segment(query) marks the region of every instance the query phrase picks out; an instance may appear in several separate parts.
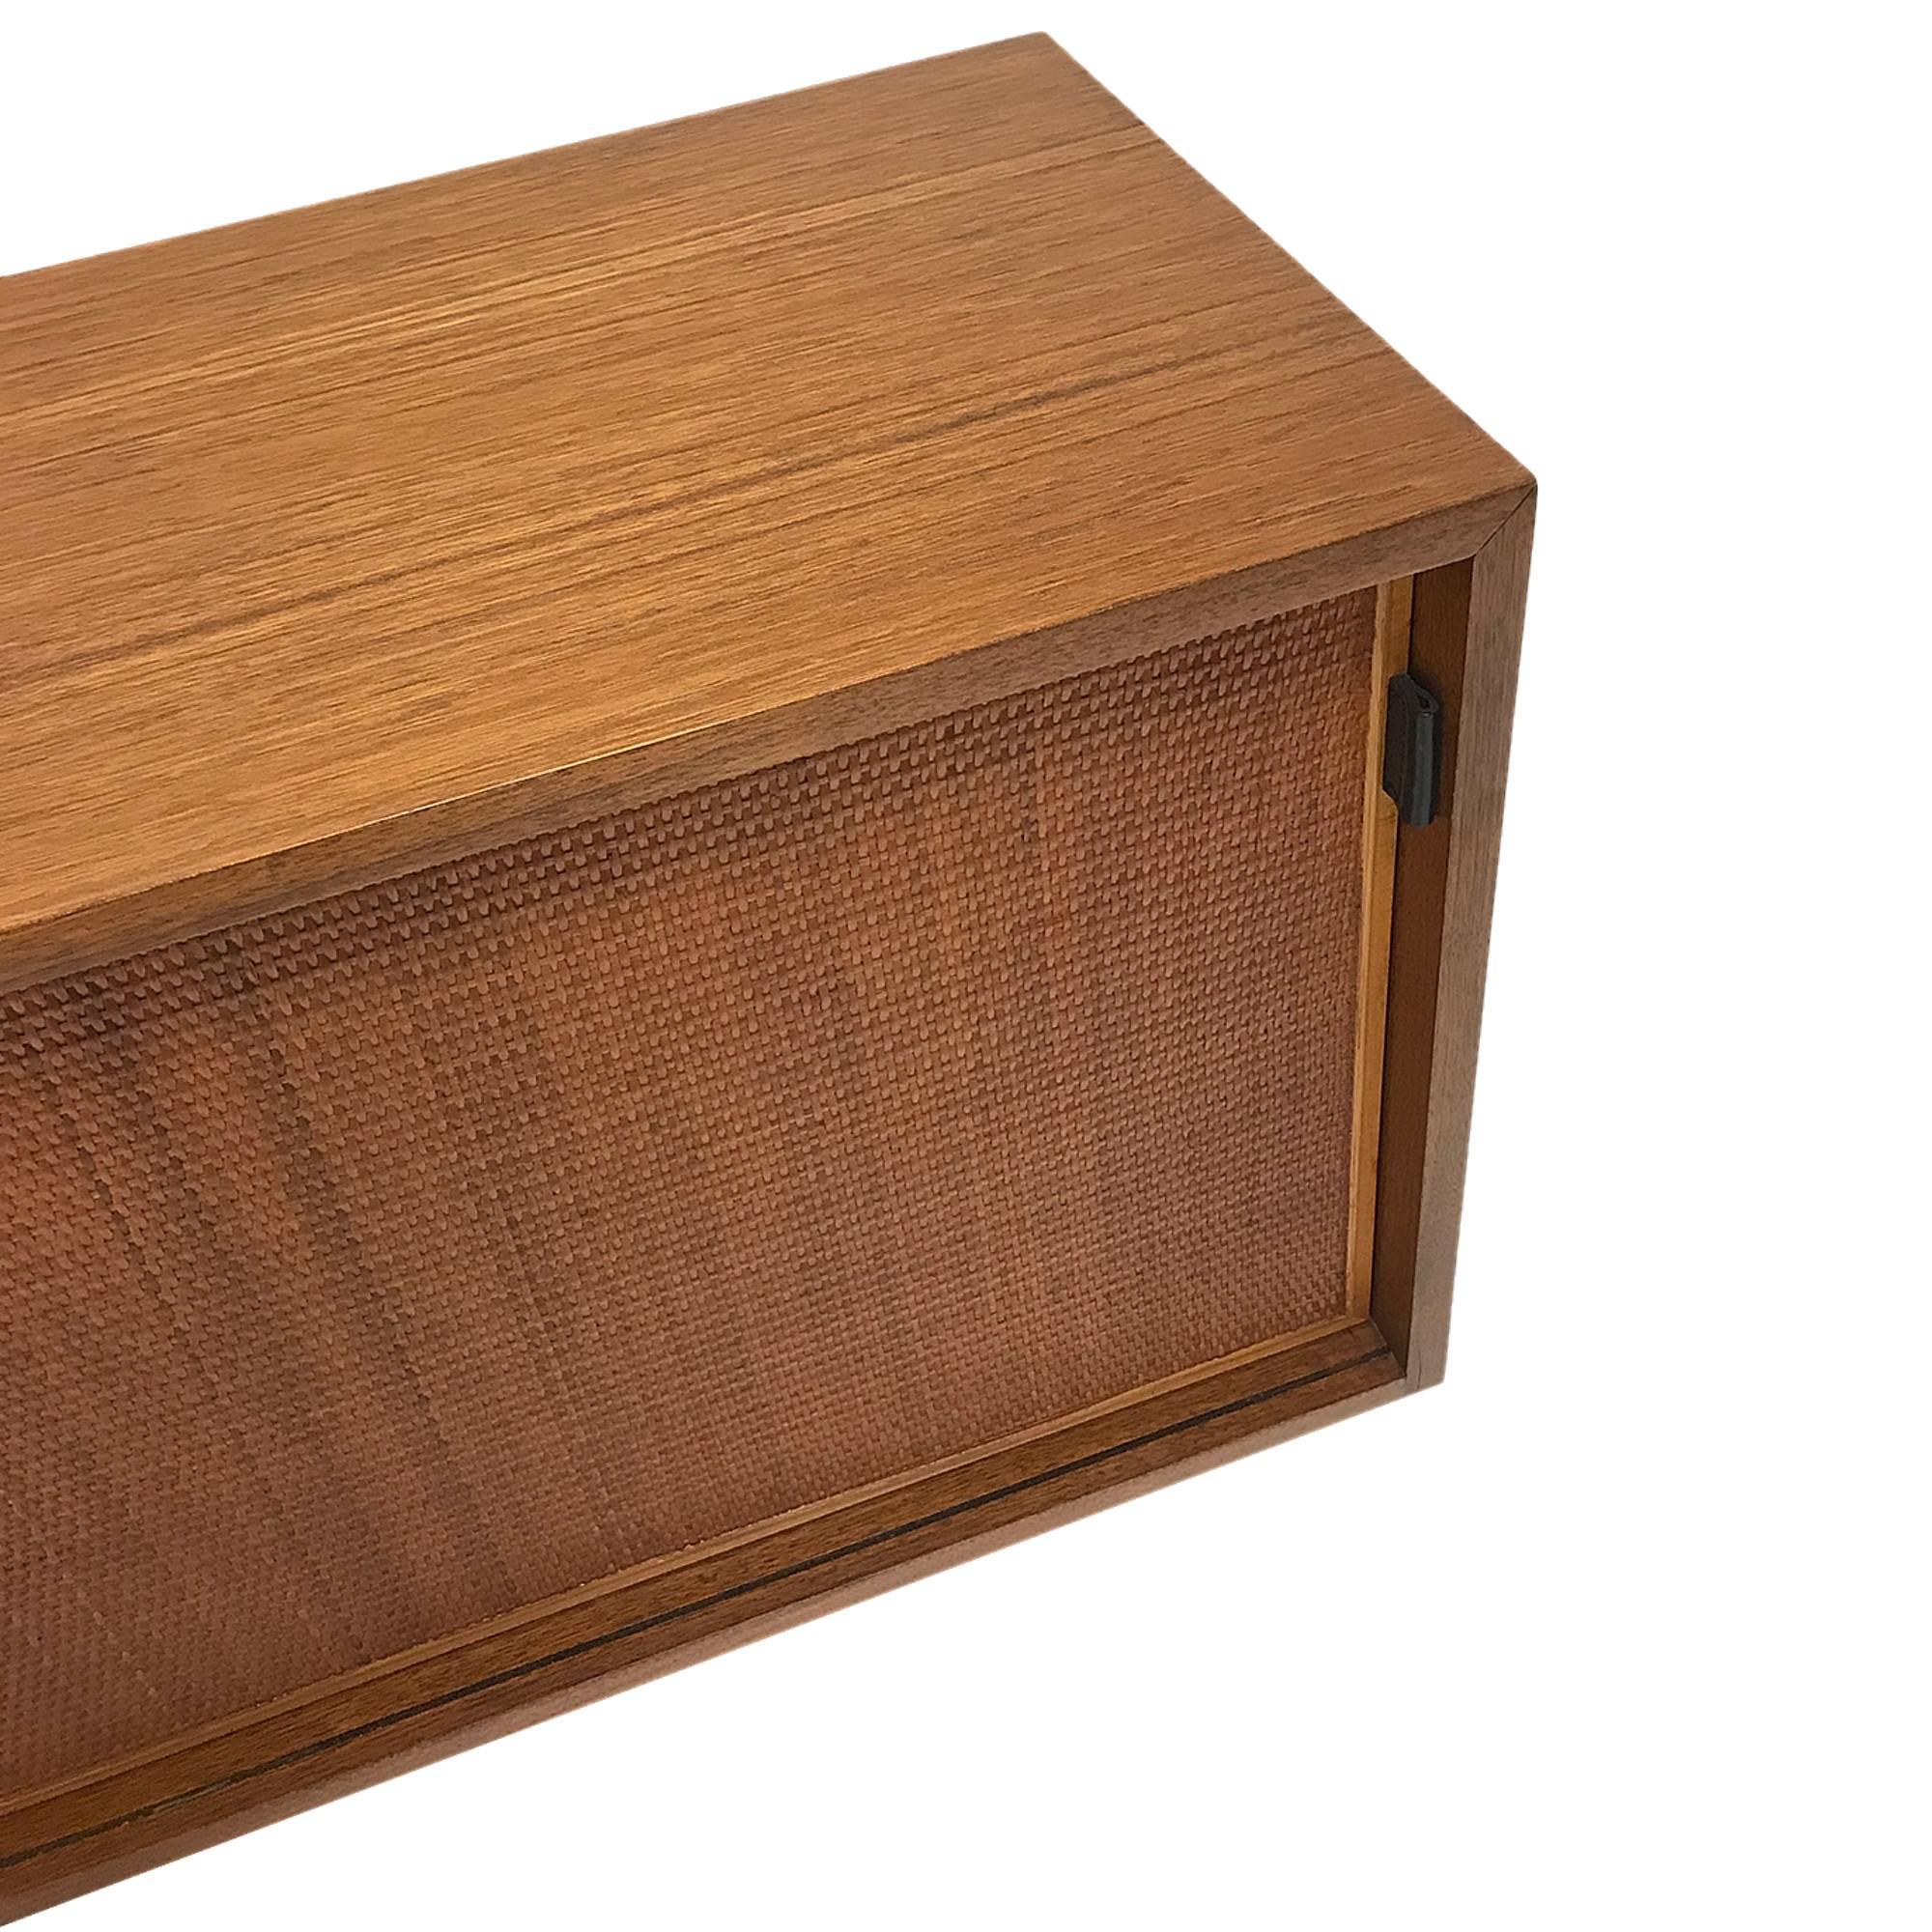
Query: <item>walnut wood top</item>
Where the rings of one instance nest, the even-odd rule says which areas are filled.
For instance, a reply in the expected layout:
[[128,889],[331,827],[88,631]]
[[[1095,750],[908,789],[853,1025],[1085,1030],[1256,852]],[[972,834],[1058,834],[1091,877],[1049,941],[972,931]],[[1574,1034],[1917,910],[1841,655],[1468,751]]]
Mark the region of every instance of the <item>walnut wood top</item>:
[[1037,36],[735,109],[23,275],[0,283],[0,981],[63,922],[397,819],[803,700],[1304,553],[1408,568],[1472,550],[1528,487],[1528,475],[1053,45]]

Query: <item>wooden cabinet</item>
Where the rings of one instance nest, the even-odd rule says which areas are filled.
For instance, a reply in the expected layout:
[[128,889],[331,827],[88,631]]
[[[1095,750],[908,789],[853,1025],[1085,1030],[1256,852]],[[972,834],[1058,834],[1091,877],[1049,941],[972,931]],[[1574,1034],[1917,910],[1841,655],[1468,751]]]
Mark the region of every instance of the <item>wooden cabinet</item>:
[[1531,478],[1046,40],[1036,38],[10,280],[0,315],[0,1251],[4,1636],[25,1690],[0,1743],[0,1899],[29,1909],[1094,1505],[1416,1388],[1440,1377],[1533,498]]

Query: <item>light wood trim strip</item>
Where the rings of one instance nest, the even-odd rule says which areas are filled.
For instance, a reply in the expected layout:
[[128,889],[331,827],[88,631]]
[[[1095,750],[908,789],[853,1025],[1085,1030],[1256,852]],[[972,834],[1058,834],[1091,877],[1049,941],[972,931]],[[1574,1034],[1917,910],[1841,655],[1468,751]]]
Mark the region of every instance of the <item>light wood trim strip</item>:
[[1364,786],[1362,899],[1348,1262],[1350,1313],[1366,1320],[1371,1296],[1383,1054],[1387,1010],[1388,967],[1398,827],[1397,810],[1381,783],[1388,682],[1407,667],[1413,579],[1403,578],[1378,585],[1372,664]]

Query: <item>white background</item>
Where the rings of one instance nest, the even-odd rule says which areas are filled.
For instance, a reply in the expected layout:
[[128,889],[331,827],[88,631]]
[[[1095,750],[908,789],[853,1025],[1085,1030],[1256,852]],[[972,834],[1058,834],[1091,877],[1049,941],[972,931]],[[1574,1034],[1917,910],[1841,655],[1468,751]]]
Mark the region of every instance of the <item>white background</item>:
[[1925,1927],[1927,1879],[1927,1209],[1926,847],[1932,820],[1932,680],[1927,673],[1926,157],[1908,9],[1818,8],[1104,5],[599,8],[548,0],[526,7],[11,8],[0,25],[0,269],[20,269],[594,134],[1043,26],[1536,471],[1544,484],[1448,1385],[60,1909],[63,1927],[619,1924]]

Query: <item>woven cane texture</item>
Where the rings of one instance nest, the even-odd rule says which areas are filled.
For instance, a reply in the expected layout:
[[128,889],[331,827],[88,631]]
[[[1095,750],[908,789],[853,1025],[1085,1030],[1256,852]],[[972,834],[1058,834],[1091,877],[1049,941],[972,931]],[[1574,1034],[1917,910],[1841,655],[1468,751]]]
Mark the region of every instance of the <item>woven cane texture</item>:
[[26,1790],[644,1559],[954,1453],[1344,1310],[1361,792],[1374,600],[1334,602],[0,999],[0,1790]]

